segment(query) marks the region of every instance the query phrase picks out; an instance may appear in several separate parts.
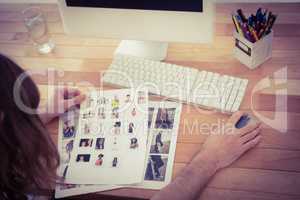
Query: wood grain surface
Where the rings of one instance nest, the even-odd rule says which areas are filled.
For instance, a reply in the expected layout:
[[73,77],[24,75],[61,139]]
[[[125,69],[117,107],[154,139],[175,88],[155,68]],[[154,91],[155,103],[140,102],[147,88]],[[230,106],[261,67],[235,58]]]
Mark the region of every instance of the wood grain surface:
[[[218,172],[201,195],[199,193],[199,199],[204,200],[222,199],[227,200],[295,200],[300,199],[300,91],[300,3],[270,3],[266,4],[230,3],[230,4],[217,4],[217,15],[215,25],[215,43],[208,44],[170,43],[166,62],[189,66],[194,68],[247,78],[250,82],[245,98],[241,106],[241,110],[252,113],[254,108],[259,115],[272,119],[276,116],[287,117],[287,131],[283,133],[264,123],[263,140],[257,147],[249,152],[230,167]],[[100,86],[100,72],[106,69],[112,61],[114,51],[120,40],[113,39],[78,37],[65,35],[57,6],[52,4],[39,5],[48,16],[49,31],[53,40],[57,46],[54,52],[46,56],[38,54],[28,37],[27,32],[22,21],[21,11],[31,5],[21,4],[0,4],[0,52],[11,57],[24,68],[34,73],[32,77],[40,88],[42,101],[46,101],[50,85],[71,85],[87,88],[89,83],[96,87]],[[234,43],[232,35],[233,27],[230,14],[238,8],[242,8],[248,13],[253,12],[260,6],[268,9],[279,15],[278,21],[274,28],[275,37],[273,43],[273,58],[254,71],[249,70],[235,59],[232,54]],[[176,152],[173,178],[177,175],[200,149],[208,134],[194,125],[222,123],[229,117],[221,113],[201,111],[190,106],[184,105],[181,118],[180,129]],[[157,191],[125,188],[101,193],[107,195],[127,197],[149,198]],[[253,94],[252,92],[257,83],[266,77],[270,83],[270,87]],[[55,142],[57,141],[57,133],[58,125],[56,120],[48,126]],[[276,106],[276,101],[286,98],[287,102]],[[50,74],[54,78],[50,83],[45,77]],[[273,74],[280,70],[286,70],[286,74]],[[43,72],[45,75],[38,75],[37,72]],[[278,87],[274,83],[281,83]]]

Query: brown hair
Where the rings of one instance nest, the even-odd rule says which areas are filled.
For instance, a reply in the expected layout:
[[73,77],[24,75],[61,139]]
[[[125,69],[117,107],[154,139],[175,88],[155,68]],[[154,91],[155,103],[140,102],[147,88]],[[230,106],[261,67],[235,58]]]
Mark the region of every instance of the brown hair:
[[[59,157],[56,147],[37,113],[31,114],[25,112],[17,106],[13,93],[15,83],[19,76],[25,73],[17,64],[8,58],[0,54],[0,160],[0,199],[26,199],[25,194],[33,188],[37,190],[44,189],[48,189],[55,180],[55,171],[59,164]],[[18,92],[24,105],[32,109],[36,110],[39,104],[40,98],[38,90],[31,78],[28,77],[23,80],[20,88]]]

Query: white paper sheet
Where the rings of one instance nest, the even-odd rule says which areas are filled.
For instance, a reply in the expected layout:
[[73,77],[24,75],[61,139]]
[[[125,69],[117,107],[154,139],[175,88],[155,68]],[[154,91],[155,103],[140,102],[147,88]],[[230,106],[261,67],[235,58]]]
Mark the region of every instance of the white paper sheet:
[[79,120],[79,130],[74,141],[73,150],[66,178],[66,182],[76,184],[122,184],[134,184],[142,182],[143,178],[145,158],[147,150],[146,146],[147,138],[148,100],[148,95],[147,91],[135,91],[128,89],[123,90],[94,91],[89,94],[86,101],[81,106]]
[[[172,102],[165,102],[161,103],[151,101],[153,102],[149,102],[148,125],[149,126],[148,133],[149,133],[147,147],[147,152],[145,164],[143,168],[145,174],[146,174],[148,164],[150,159],[152,170],[152,180],[146,180],[151,179],[151,175],[144,176],[143,182],[139,184],[126,186],[127,187],[150,189],[160,189],[162,188],[171,182],[176,146],[178,132],[182,107],[181,104]],[[79,185],[66,184],[62,185],[57,185],[55,197],[60,198],[70,196],[91,193],[120,188],[124,186],[108,185]],[[58,144],[60,155],[67,147],[63,145],[64,141],[69,139],[69,137],[64,137],[63,130],[64,122],[71,120],[71,127],[73,123],[75,134],[78,126],[78,112],[69,112],[68,114],[61,117],[59,128],[59,133]],[[159,120],[157,120],[159,116],[159,108],[167,108],[171,114],[169,116],[171,123],[167,122],[168,126],[163,126],[162,130],[155,124],[159,124]],[[160,156],[164,164],[157,169],[160,171],[161,176],[155,177],[154,163],[151,160],[151,156]],[[164,132],[161,138],[164,147],[159,146],[159,137],[155,140],[160,130]],[[59,170],[59,174],[63,174],[64,170],[64,166],[69,164],[62,161],[63,164]],[[66,136],[69,136],[68,132],[66,130]],[[156,140],[158,143],[155,148]],[[171,134],[165,135],[166,132]],[[67,154],[65,158],[69,157]],[[71,138],[74,139],[75,135]]]
[[59,121],[58,140],[58,149],[60,156],[60,160],[61,164],[56,173],[61,177],[58,181],[59,182],[56,186],[55,191],[55,198],[62,198],[72,196],[85,194],[90,193],[105,191],[119,188],[118,186],[108,185],[82,185],[68,184],[65,182],[64,175],[67,171],[72,150],[73,150],[72,145],[76,136],[78,126],[78,122],[79,110],[77,109],[69,112],[61,116]]

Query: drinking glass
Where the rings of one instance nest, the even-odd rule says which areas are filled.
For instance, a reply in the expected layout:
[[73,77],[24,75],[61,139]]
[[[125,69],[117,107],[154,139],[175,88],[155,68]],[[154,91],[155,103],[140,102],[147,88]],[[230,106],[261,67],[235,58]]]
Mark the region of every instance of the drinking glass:
[[38,52],[42,54],[47,54],[51,52],[52,52],[55,47],[55,45],[53,42],[50,38],[48,30],[46,18],[41,9],[37,7],[30,7],[22,11],[22,13],[24,17],[24,23],[28,31],[29,36],[32,41],[37,48]]

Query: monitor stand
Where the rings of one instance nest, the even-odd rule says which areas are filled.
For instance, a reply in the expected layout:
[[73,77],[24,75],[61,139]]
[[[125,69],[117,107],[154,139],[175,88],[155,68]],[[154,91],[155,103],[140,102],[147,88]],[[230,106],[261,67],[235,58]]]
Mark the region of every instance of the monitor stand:
[[162,42],[143,41],[127,40],[123,40],[115,52],[115,55],[125,55],[138,57],[158,61],[162,61],[166,59],[167,55],[168,43]]

